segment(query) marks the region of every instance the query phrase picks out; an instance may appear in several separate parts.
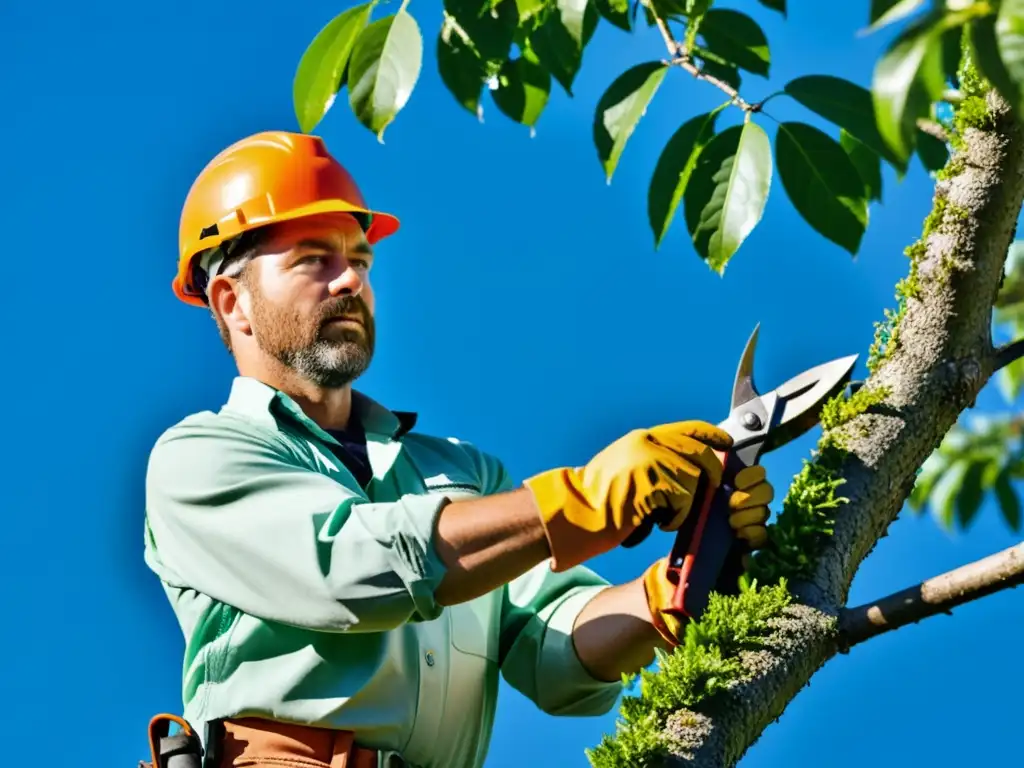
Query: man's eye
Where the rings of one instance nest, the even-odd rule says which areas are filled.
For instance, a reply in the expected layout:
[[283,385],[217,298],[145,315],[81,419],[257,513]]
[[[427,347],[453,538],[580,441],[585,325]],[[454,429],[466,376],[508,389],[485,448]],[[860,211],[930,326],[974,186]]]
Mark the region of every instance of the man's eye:
[[357,259],[349,259],[349,263],[354,266],[360,269],[369,269],[369,264],[368,260],[355,258]]
[[322,254],[307,254],[300,259],[298,263],[320,264],[324,263],[327,257]]

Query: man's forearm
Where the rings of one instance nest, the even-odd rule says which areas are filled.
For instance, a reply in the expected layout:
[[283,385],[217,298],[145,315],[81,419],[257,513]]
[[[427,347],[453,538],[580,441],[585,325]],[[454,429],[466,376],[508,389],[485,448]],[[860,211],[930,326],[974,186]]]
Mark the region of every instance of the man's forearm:
[[514,490],[477,499],[455,501],[447,505],[440,513],[434,539],[437,552],[448,569],[435,594],[438,604],[449,605],[467,601],[510,582],[550,556],[547,540],[532,494],[524,488]]
[[619,680],[623,673],[635,673],[653,661],[655,648],[669,649],[668,645],[653,626],[641,578],[631,582],[603,590],[582,609],[574,625],[572,637],[577,654],[582,664],[595,678],[611,682]]

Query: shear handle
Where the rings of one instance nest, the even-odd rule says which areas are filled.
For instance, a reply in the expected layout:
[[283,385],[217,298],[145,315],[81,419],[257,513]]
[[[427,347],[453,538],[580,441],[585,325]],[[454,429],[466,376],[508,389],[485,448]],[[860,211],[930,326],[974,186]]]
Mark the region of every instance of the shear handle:
[[702,474],[695,497],[696,514],[689,516],[677,533],[669,561],[667,577],[675,586],[671,609],[679,615],[698,620],[706,608],[712,591],[729,592],[737,586],[731,576],[743,573],[743,556],[748,549],[746,542],[736,536],[729,523],[729,499],[734,489],[733,481],[737,472],[746,465],[733,452],[715,451],[725,468],[722,482],[718,487],[710,488],[707,476]]

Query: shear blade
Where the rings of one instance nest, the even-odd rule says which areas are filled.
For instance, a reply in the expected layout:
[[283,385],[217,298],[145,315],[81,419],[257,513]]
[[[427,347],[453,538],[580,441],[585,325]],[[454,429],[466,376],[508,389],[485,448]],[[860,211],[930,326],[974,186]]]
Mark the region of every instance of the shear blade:
[[821,410],[825,403],[841,391],[850,380],[858,355],[850,355],[813,367],[791,378],[775,390],[779,400],[779,413],[777,421],[768,434],[766,450],[773,450],[801,436],[818,423]]
[[758,322],[748,340],[738,365],[734,383],[731,405],[731,411],[752,400],[759,397],[753,378],[754,358],[760,324]]

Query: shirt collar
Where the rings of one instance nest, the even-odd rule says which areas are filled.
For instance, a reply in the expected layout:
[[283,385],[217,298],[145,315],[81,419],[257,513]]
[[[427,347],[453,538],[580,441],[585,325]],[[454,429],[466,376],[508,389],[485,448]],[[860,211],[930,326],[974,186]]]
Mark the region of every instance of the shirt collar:
[[[274,410],[279,409],[319,437],[333,443],[338,442],[308,417],[290,396],[251,377],[237,376],[233,381],[226,408],[276,427],[278,415]],[[413,429],[419,416],[415,412],[392,411],[363,393],[353,390],[353,413],[358,415],[368,438],[397,440]]]

